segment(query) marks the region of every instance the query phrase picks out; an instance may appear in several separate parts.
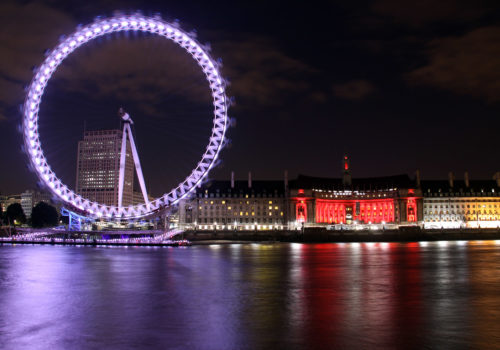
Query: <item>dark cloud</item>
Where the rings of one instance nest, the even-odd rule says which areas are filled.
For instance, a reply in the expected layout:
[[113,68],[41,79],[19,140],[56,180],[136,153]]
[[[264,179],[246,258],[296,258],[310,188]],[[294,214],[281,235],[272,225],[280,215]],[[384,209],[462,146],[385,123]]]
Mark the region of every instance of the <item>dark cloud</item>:
[[64,31],[74,27],[75,23],[67,14],[38,3],[32,3],[20,4],[8,2],[0,4],[0,46],[2,50],[0,57],[0,121],[8,118],[7,111],[22,102],[24,98],[23,86],[28,84],[32,77],[31,67],[41,63],[44,50],[56,44],[58,38]]
[[[123,36],[97,44],[98,48],[92,45],[81,48],[79,52],[65,61],[55,77],[66,89],[82,93],[92,98],[111,97],[132,101],[136,105],[141,105],[143,109],[150,109],[167,95],[185,98],[189,101],[206,103],[210,101],[208,86],[200,69],[185,51],[175,44],[158,37],[147,37],[132,39]],[[217,45],[216,54],[224,58],[223,74],[228,77],[232,83],[228,91],[239,100],[249,105],[267,106],[280,105],[289,95],[310,93],[317,96],[307,79],[316,72],[313,68],[285,54],[268,40],[247,37],[240,40],[227,40]]]
[[[95,40],[68,57],[55,73],[52,84],[59,84],[65,91],[76,92],[90,99],[113,97],[120,100],[129,101],[148,114],[160,114],[157,105],[166,98],[180,97],[188,101],[206,103],[210,101],[208,85],[200,69],[183,49],[162,38],[144,35],[134,36],[117,35],[113,38]],[[216,55],[225,58],[223,72],[232,82],[228,92],[235,96],[239,106],[277,106],[290,96],[306,94],[315,101],[322,94],[314,89],[309,78],[316,72],[312,67],[288,55],[269,39],[235,34],[232,38],[218,42]],[[0,43],[4,53],[0,58],[0,120],[5,119],[7,108],[21,104],[24,97],[23,86],[29,83],[32,77],[31,67],[43,62],[43,51],[56,45],[61,34],[69,34],[75,30],[76,23],[68,12],[62,12],[51,7],[50,3],[27,3],[23,5],[8,3],[0,5],[0,18],[3,22],[0,32]],[[215,32],[214,37],[223,37]]]
[[359,100],[364,98],[369,95],[375,91],[375,87],[371,82],[364,80],[353,80],[345,83],[333,85],[333,94],[337,97],[344,99],[353,100]]
[[238,99],[243,99],[248,105],[255,104],[263,107],[270,106],[278,106],[291,96],[304,95],[317,95],[310,81],[317,72],[314,68],[280,50],[275,43],[267,39],[252,37],[246,37],[239,40],[226,41],[218,45],[224,58],[224,62],[229,62],[223,69],[233,82],[229,90]]
[[500,100],[500,26],[490,26],[474,30],[462,36],[436,39],[429,42],[428,57],[428,64],[409,73],[406,77],[411,84],[428,85],[451,91],[460,94],[465,94],[482,98],[492,102]]
[[393,19],[397,22],[406,24],[417,27],[433,22],[458,22],[475,20],[485,15],[495,6],[495,2],[491,1],[470,1],[448,0],[435,1],[433,0],[407,1],[393,0],[378,0],[373,3],[372,8],[375,13],[380,15],[389,17]]
[[147,35],[131,38],[124,35],[117,34],[117,36],[91,43],[81,48],[66,60],[54,76],[54,80],[66,91],[78,92],[84,96],[95,100],[113,98],[132,104],[142,111],[151,115],[157,115],[161,114],[157,107],[165,100],[179,98],[191,103],[201,103],[210,104],[211,98],[208,84],[201,69],[189,54],[175,44],[160,37]]

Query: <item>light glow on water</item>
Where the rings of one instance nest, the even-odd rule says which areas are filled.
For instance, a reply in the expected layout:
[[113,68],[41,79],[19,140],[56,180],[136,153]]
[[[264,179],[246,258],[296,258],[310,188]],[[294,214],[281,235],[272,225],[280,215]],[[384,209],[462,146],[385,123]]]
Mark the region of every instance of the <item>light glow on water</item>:
[[[200,245],[195,247],[162,249],[11,245],[0,245],[2,283],[0,287],[0,339],[4,349],[31,349],[35,343],[50,348],[87,348],[89,343],[79,330],[92,335],[92,346],[101,349],[113,348],[119,342],[120,348],[143,342],[144,330],[147,324],[147,344],[152,348],[166,348],[266,349],[276,347],[290,349],[303,348],[352,349],[377,348],[376,344],[385,349],[412,348],[450,349],[461,348],[488,349],[500,330],[500,294],[493,291],[500,290],[498,240],[482,245],[469,245],[465,240],[412,243],[289,244],[285,243],[269,244]],[[459,245],[466,249],[452,249]],[[343,246],[351,249],[336,249]]]
[[388,249],[389,247],[389,243],[387,242],[381,242],[380,245],[381,248],[384,249]]
[[438,247],[447,247],[449,243],[448,241],[439,241],[436,243],[440,246]]

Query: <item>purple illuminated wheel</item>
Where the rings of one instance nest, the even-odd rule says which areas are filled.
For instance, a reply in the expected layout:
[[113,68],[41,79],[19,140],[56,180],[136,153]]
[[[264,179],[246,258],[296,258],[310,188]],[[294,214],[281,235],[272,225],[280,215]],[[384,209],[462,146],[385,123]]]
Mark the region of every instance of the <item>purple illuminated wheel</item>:
[[[204,47],[199,44],[191,35],[179,29],[177,25],[169,23],[159,18],[140,15],[120,15],[105,19],[100,19],[79,29],[64,40],[49,54],[43,63],[37,70],[34,77],[29,86],[23,108],[23,132],[25,146],[31,163],[40,180],[49,188],[52,193],[69,206],[80,211],[89,217],[98,218],[138,218],[148,216],[164,208],[174,204],[194,190],[207,175],[216,161],[224,143],[225,134],[228,123],[227,111],[228,105],[225,90],[225,83],[218,70],[218,64],[210,56]],[[110,206],[90,201],[77,194],[61,182],[48,163],[43,151],[38,132],[38,112],[44,90],[52,75],[63,60],[78,47],[98,37],[111,33],[121,31],[140,31],[158,35],[173,41],[182,47],[195,59],[205,75],[209,85],[213,99],[213,126],[208,145],[196,167],[182,182],[169,192],[149,203],[125,207]]]

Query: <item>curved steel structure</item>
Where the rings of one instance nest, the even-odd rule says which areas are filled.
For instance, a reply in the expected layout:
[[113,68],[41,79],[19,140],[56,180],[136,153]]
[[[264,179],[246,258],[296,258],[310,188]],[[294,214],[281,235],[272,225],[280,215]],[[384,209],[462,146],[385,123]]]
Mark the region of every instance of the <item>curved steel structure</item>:
[[[229,105],[225,90],[225,82],[219,71],[219,64],[212,58],[204,47],[189,34],[180,29],[175,23],[170,23],[158,17],[151,17],[138,14],[134,15],[120,15],[104,19],[98,19],[93,23],[82,27],[72,34],[66,37],[55,49],[49,53],[41,66],[37,69],[34,77],[29,86],[23,108],[23,130],[25,146],[31,163],[38,176],[47,186],[54,195],[71,207],[92,218],[138,218],[150,215],[174,204],[194,190],[207,175],[213,166],[223,146],[226,131],[228,124],[227,109]],[[68,188],[57,176],[48,163],[43,151],[38,132],[38,113],[44,90],[50,78],[62,61],[77,48],[98,37],[119,31],[140,31],[158,35],[175,42],[187,51],[196,61],[204,73],[209,84],[213,100],[213,128],[206,150],[196,167],[178,186],[162,196],[146,204],[125,207],[109,206],[89,201]]]

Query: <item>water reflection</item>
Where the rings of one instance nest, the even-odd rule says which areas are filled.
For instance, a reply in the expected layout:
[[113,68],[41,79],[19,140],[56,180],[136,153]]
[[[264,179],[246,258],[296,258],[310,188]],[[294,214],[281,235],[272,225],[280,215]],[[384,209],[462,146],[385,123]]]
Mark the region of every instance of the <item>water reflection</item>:
[[0,343],[4,349],[61,348],[91,348],[160,347],[218,349],[303,348],[327,349],[338,348],[396,349],[401,348],[492,348],[499,343],[500,319],[500,247],[498,241],[477,242],[451,241],[411,243],[279,244],[250,244],[195,246],[185,249],[168,249],[19,246],[0,246]]

